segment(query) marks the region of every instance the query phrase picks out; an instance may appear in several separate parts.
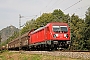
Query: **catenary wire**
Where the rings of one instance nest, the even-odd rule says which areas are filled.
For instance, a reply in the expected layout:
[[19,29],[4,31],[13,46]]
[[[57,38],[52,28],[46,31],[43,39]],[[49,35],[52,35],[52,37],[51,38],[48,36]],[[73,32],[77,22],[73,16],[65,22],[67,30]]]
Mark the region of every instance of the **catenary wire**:
[[83,0],[80,0],[74,4],[63,10],[64,11],[68,10],[69,9],[77,4]]

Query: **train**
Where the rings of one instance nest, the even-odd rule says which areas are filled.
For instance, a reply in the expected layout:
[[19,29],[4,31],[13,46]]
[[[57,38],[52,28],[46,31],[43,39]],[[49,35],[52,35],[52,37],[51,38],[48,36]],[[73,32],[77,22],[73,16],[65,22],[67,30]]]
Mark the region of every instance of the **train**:
[[67,49],[70,45],[70,26],[69,28],[68,23],[54,22],[53,23],[49,23],[45,26],[39,28],[35,30],[34,29],[26,33],[21,36],[20,36],[17,38],[11,41],[7,44],[7,49],[10,50],[21,50],[19,49],[26,50],[54,50],[63,48]]

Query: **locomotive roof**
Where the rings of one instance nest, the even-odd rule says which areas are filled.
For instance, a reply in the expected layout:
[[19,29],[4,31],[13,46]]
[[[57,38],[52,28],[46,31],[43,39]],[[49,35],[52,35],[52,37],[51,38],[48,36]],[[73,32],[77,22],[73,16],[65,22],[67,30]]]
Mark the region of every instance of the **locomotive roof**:
[[69,25],[66,23],[54,22],[50,22],[52,23],[48,23],[46,26],[38,28],[38,29],[30,33],[32,34],[39,31],[43,29],[51,24],[52,25],[62,25],[60,26],[67,25],[65,26]]
[[45,26],[43,27],[41,27],[36,30],[30,33],[32,34],[45,28]]

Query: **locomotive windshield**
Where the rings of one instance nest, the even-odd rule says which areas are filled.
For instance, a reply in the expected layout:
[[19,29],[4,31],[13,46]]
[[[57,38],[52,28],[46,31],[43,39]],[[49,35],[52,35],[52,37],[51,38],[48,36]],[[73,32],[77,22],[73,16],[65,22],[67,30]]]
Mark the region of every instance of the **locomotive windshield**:
[[68,31],[67,26],[53,26],[53,31],[56,32],[67,32]]

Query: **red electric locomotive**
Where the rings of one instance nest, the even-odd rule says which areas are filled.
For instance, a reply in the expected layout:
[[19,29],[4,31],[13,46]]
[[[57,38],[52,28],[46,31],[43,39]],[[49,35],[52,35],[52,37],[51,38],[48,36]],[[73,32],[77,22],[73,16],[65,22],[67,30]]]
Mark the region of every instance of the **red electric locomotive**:
[[43,49],[53,49],[64,48],[68,48],[70,41],[70,29],[67,23],[62,23],[56,22],[58,23],[54,22],[56,23],[49,23],[45,26],[38,29],[30,33],[29,34],[29,38],[30,36],[29,41],[29,46],[30,50],[32,48],[40,49],[38,48]]

